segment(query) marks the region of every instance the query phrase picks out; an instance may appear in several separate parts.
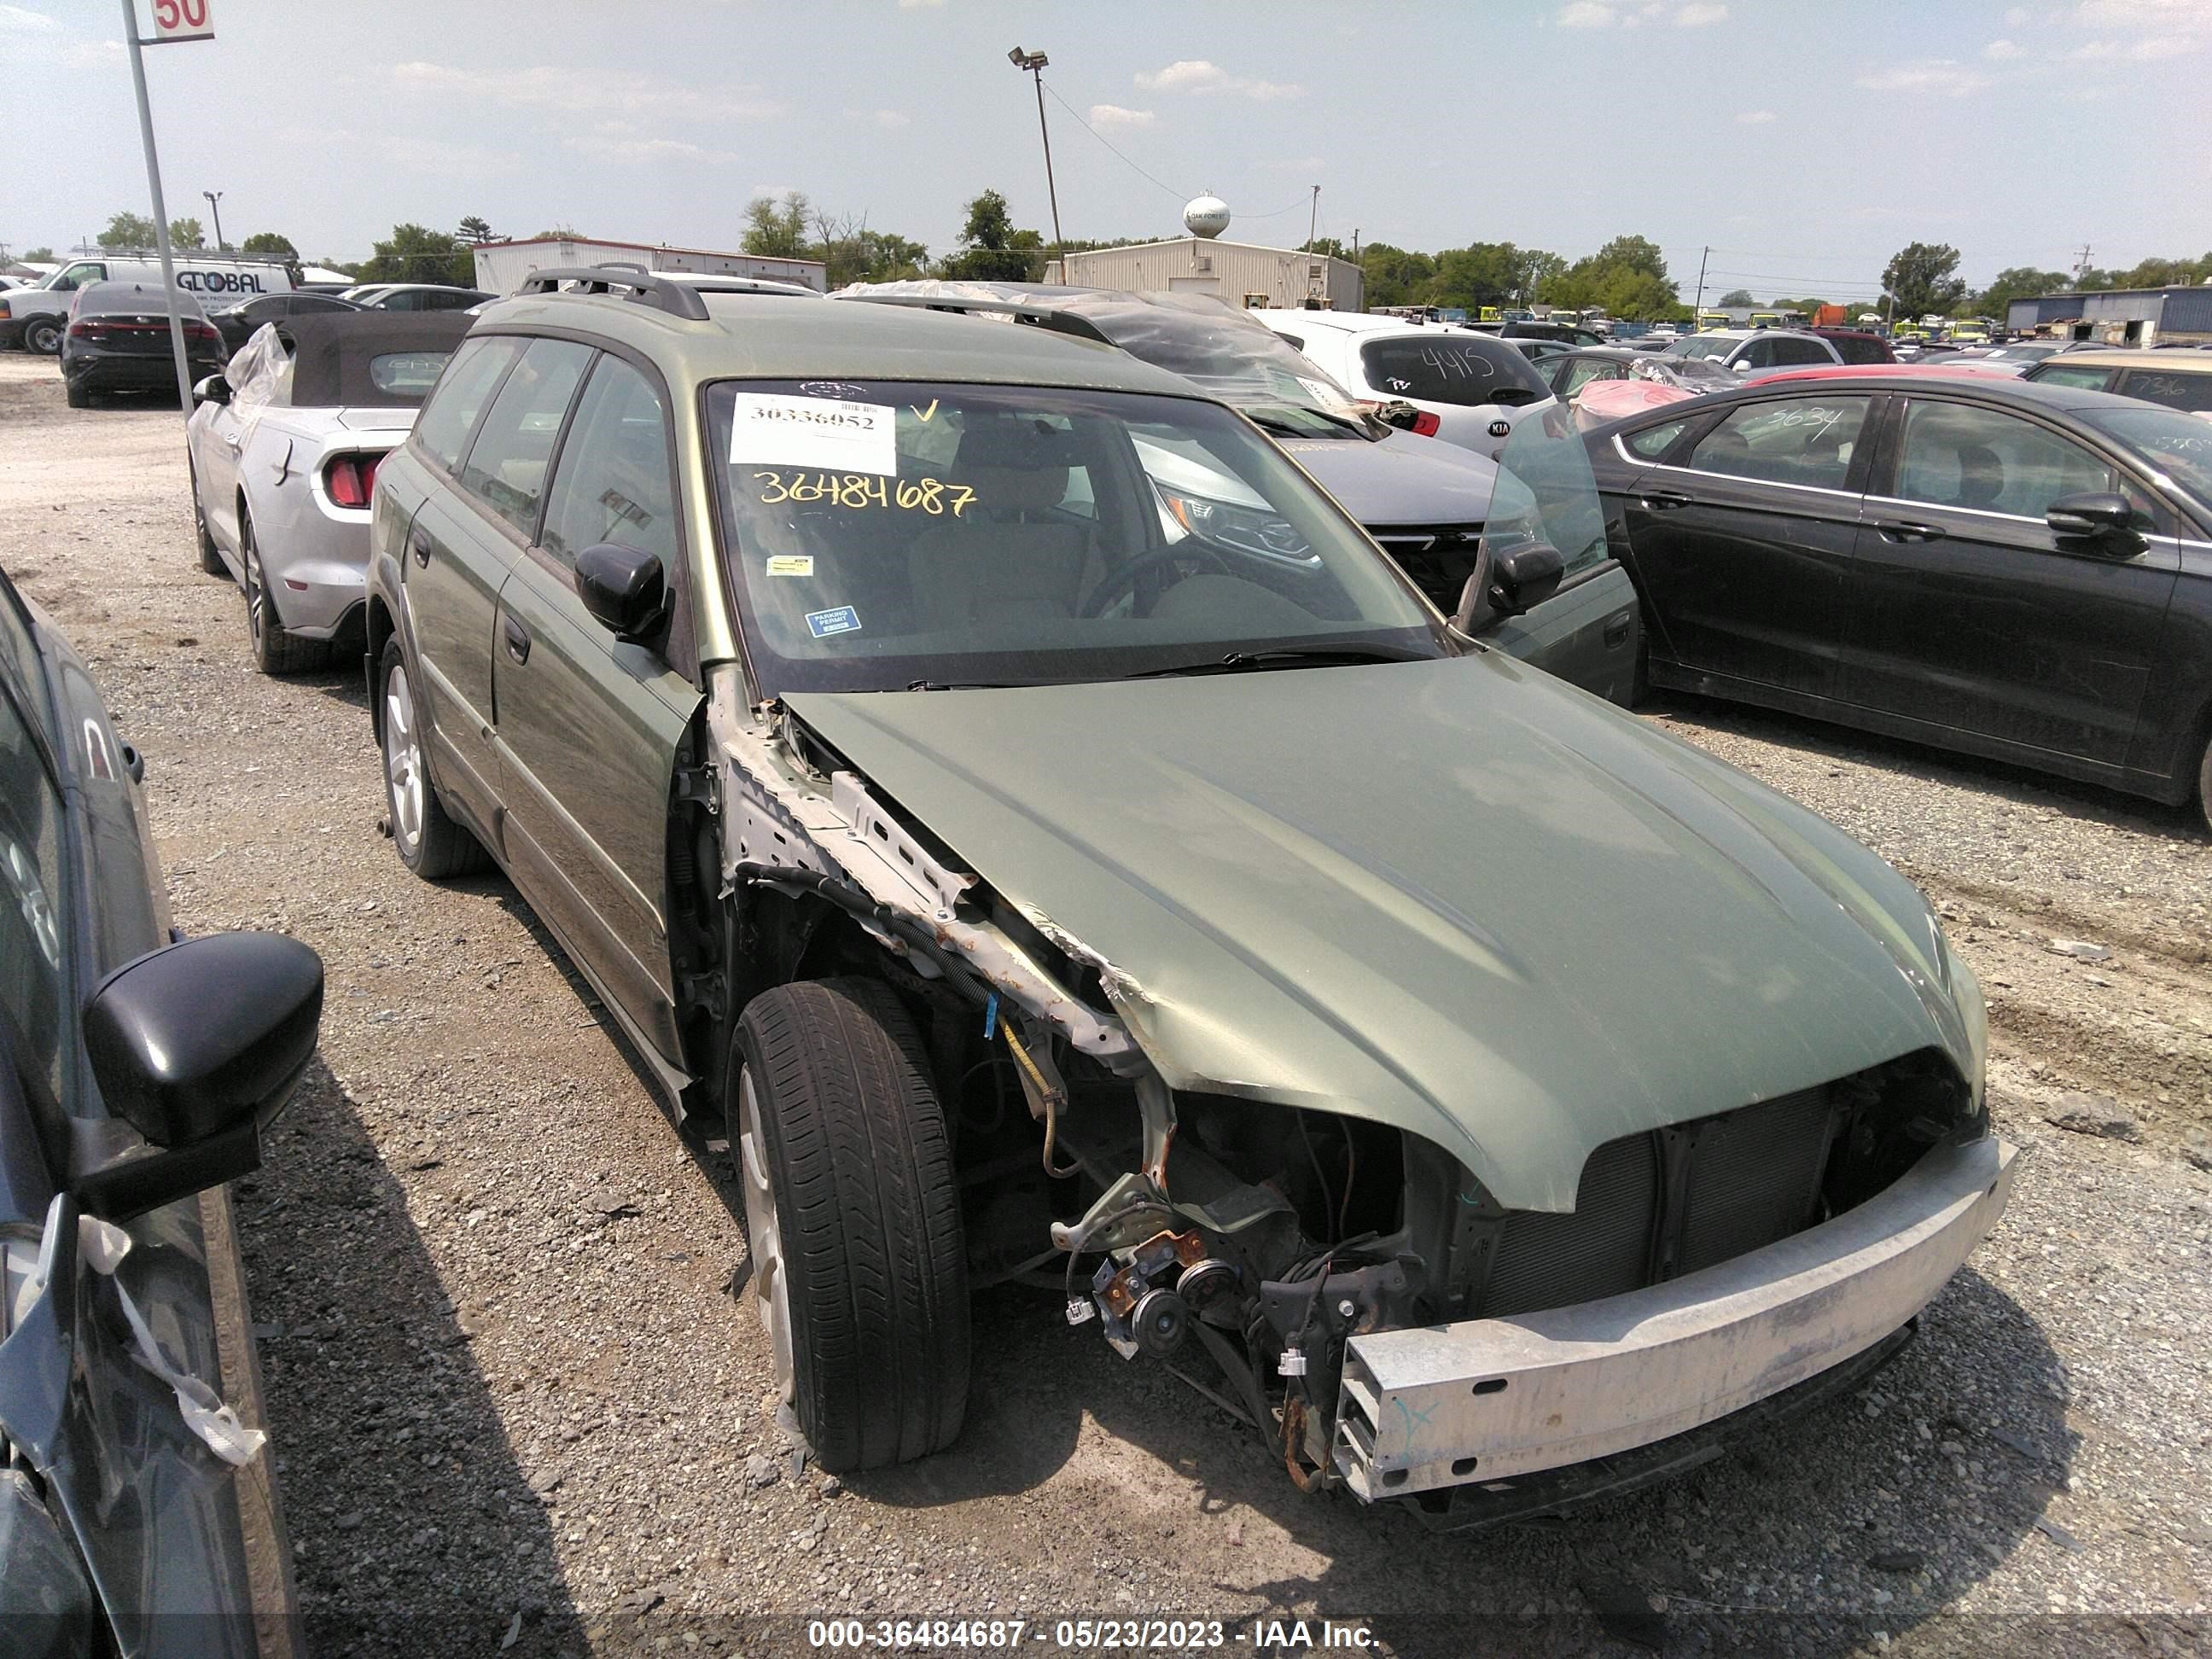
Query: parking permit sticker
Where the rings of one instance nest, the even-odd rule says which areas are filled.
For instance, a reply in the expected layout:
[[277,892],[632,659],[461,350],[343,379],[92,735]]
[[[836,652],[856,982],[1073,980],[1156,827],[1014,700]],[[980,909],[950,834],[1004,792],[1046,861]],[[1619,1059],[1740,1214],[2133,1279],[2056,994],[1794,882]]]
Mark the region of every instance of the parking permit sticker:
[[898,471],[894,410],[890,405],[766,393],[740,393],[734,396],[729,459],[732,463],[895,476]]
[[805,619],[813,636],[819,639],[853,631],[859,631],[861,626],[854,608],[848,605],[808,614]]
[[766,560],[766,574],[772,576],[811,577],[814,562],[811,556],[772,556]]

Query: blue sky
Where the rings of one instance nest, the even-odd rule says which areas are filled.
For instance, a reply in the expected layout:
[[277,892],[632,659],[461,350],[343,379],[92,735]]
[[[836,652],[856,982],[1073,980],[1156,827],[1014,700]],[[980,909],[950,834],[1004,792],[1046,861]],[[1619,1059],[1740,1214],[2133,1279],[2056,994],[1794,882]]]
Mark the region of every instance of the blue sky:
[[[398,219],[447,228],[471,212],[517,235],[564,222],[592,234],[734,248],[750,197],[797,187],[823,207],[947,249],[969,196],[995,186],[1024,223],[1050,231],[1031,82],[1006,60],[1011,46],[1043,50],[1062,226],[1070,237],[1170,234],[1186,196],[1212,189],[1236,210],[1231,236],[1293,246],[1305,236],[1309,185],[1318,184],[1323,233],[1423,248],[1506,240],[1576,256],[1623,232],[1659,241],[1687,294],[1707,244],[1716,286],[1857,298],[1873,292],[1887,254],[1915,238],[1954,242],[1978,283],[2004,265],[2066,266],[2084,241],[2102,267],[2212,248],[2212,0],[2071,0],[2058,5],[1688,0],[1463,3],[998,3],[992,0],[492,3],[492,0],[215,0],[218,40],[147,53],[171,213],[205,213],[201,190],[222,190],[225,234],[280,229],[311,256],[361,257]],[[0,0],[0,103],[15,136],[0,220],[8,246],[70,246],[147,199],[117,0]]]

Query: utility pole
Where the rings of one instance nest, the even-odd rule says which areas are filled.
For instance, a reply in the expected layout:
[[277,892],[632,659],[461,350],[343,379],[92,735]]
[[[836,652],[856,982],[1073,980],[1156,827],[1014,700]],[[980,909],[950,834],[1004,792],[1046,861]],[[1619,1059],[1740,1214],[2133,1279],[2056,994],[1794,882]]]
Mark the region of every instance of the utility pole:
[[219,202],[224,192],[218,191],[202,191],[202,194],[210,204],[219,252],[227,251],[227,245],[222,235],[220,219]]
[[1311,186],[1312,196],[1310,219],[1310,230],[1307,250],[1310,252],[1317,235],[1317,207],[1320,185],[1316,184]]
[[169,313],[171,343],[182,411],[188,421],[192,411],[190,371],[164,200],[134,0],[121,0],[129,59],[133,78],[167,309]]
[[1035,83],[1055,247],[1060,248],[1063,243],[1058,214],[1045,109],[1042,100],[1042,70],[1048,64],[1048,58],[1044,52],[1027,52],[1018,46],[1008,52],[1009,60],[1018,69],[1032,73]]
[[1701,249],[1700,270],[1697,286],[1697,297],[1693,307],[1693,325],[1697,319],[1697,315],[1702,312],[1702,297],[1706,278],[1706,270],[1711,250],[1708,245]]
[[1355,227],[1352,256],[1352,262],[1358,263],[1360,258],[1361,234],[1359,228]]
[[2075,283],[2078,289],[2085,283],[2089,266],[2091,247],[2085,243],[2078,251],[2075,271]]

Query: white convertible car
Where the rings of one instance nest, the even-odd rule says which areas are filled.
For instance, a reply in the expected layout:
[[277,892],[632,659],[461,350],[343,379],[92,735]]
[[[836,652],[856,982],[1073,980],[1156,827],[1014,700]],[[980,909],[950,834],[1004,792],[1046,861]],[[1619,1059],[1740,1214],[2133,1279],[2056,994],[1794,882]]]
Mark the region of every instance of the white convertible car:
[[257,665],[264,673],[289,673],[326,666],[334,653],[362,639],[363,574],[369,550],[370,501],[374,473],[384,455],[405,441],[418,408],[473,319],[457,313],[361,313],[294,317],[264,325],[231,358],[224,374],[199,382],[187,431],[198,546],[204,569],[235,579],[246,596],[249,637]]

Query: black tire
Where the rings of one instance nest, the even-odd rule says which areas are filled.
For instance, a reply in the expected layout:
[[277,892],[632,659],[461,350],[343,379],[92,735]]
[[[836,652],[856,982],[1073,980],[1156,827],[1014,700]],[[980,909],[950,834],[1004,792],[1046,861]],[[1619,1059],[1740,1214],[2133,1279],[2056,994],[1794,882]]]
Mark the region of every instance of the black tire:
[[398,638],[388,640],[377,674],[378,732],[383,757],[388,817],[393,843],[404,865],[418,877],[433,881],[482,872],[492,863],[489,853],[471,832],[447,815],[426,767],[420,722],[422,707],[413,697],[410,675]]
[[328,642],[301,639],[285,631],[269,592],[251,519],[241,503],[239,514],[240,563],[240,586],[245,598],[249,641],[256,665],[264,675],[279,676],[309,672],[326,667],[331,660]]
[[193,516],[193,526],[200,568],[206,574],[228,576],[228,569],[210,531],[205,518],[195,469],[191,466],[188,457],[188,474],[191,484]]
[[[831,1472],[866,1469],[920,1458],[951,1444],[963,1425],[969,1376],[969,1316],[963,1228],[948,1133],[921,1043],[902,1005],[881,982],[854,978],[780,986],[752,1000],[738,1024],[730,1070],[732,1145],[742,1182],[751,1180],[750,1157],[764,1164],[788,1321],[791,1404],[818,1462]],[[757,1141],[740,1133],[740,1093],[750,1080]],[[746,1194],[749,1243],[757,1220],[751,1189]],[[763,1252],[754,1250],[757,1283]]]
[[93,397],[89,390],[76,382],[65,380],[65,400],[68,407],[73,410],[85,410],[93,407]]
[[2208,742],[2206,751],[2200,765],[2197,803],[2201,815],[2209,829],[2212,829],[2212,742]]
[[22,325],[20,338],[24,349],[33,355],[58,356],[65,327],[65,319],[58,316],[42,315],[27,319]]

